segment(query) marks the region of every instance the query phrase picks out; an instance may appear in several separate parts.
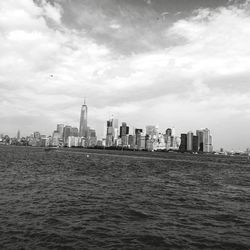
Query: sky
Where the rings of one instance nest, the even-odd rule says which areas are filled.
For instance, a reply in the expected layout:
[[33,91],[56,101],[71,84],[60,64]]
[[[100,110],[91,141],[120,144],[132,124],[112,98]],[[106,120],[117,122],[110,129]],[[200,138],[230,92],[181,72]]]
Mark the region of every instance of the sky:
[[9,0],[0,2],[0,133],[15,136],[19,128],[22,136],[28,135],[35,131],[50,135],[59,123],[79,127],[80,110],[85,96],[88,104],[88,124],[96,129],[99,137],[103,136],[103,125],[112,115],[121,122],[125,121],[131,126],[144,129],[146,125],[158,125],[162,133],[169,127],[175,127],[177,134],[208,127],[212,132],[214,149],[222,148],[229,150],[243,150],[250,146],[250,1],[206,0],[58,0],[51,1],[39,0]]

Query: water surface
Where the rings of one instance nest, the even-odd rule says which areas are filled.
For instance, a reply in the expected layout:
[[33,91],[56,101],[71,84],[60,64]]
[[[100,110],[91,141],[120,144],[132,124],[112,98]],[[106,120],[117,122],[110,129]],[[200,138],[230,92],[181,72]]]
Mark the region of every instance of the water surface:
[[7,249],[250,249],[250,166],[244,158],[239,158],[200,156],[160,153],[162,154],[128,153],[119,156],[116,152],[74,150],[63,150],[46,152],[40,148],[0,146],[0,249]]

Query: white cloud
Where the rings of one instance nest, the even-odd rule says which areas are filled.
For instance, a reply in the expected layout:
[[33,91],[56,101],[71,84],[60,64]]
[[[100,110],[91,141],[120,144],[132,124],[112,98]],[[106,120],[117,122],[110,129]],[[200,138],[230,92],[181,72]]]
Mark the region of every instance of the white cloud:
[[45,0],[42,3],[43,10],[44,12],[44,16],[54,21],[55,23],[60,24],[61,24],[61,17],[62,9],[59,4],[55,3],[54,3],[53,7],[50,3],[49,5]]

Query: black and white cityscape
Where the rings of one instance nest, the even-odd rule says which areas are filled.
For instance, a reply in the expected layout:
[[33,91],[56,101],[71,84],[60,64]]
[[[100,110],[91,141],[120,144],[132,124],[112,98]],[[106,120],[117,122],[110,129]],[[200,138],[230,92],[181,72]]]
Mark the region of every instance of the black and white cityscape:
[[138,250],[181,250],[250,250],[250,48],[250,0],[17,0],[1,0],[0,5],[0,250],[62,250]]
[[126,122],[122,122],[119,127],[118,119],[112,117],[107,122],[105,137],[98,140],[95,129],[88,127],[88,107],[84,99],[84,103],[81,108],[80,117],[79,128],[68,125],[61,124],[57,124],[56,129],[53,131],[52,136],[42,135],[37,131],[26,137],[21,137],[21,133],[18,129],[16,138],[10,138],[7,136],[2,135],[0,143],[15,145],[19,145],[43,147],[92,147],[120,149],[124,149],[154,151],[170,151],[191,152],[195,153],[200,152],[211,153],[213,152],[212,141],[212,136],[208,128],[196,130],[195,134],[191,131],[183,133],[178,137],[175,133],[175,128],[168,128],[162,133],[160,132],[158,127],[154,125],[147,125],[146,129],[129,127]]

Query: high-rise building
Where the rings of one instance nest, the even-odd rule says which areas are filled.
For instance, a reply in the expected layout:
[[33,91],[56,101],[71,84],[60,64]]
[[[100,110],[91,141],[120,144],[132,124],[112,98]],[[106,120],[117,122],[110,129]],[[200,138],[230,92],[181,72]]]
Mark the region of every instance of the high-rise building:
[[135,135],[129,135],[128,138],[128,144],[131,149],[134,148],[135,148],[135,139],[136,139]]
[[175,136],[174,137],[176,136],[176,132],[175,127],[172,127],[171,132],[171,136]]
[[140,150],[145,150],[146,148],[146,135],[145,134],[141,134],[140,132],[138,139],[138,144],[137,148]]
[[206,129],[201,129],[196,131],[196,135],[198,136],[198,145],[199,151],[204,152],[208,152],[206,153],[212,152],[213,149],[212,144],[212,137],[208,128],[204,128]]
[[147,125],[146,128],[146,136],[147,134],[150,140],[152,138],[157,139],[158,135],[158,127],[157,127],[153,125]]
[[169,150],[171,147],[171,143],[172,139],[171,141],[172,137],[171,139],[172,134],[172,130],[173,129],[169,128],[165,130],[167,131],[166,132],[164,136],[164,140],[166,145],[164,146],[166,146],[166,150]]
[[129,134],[129,128],[126,123],[127,122],[122,122],[122,126],[120,126],[120,137],[124,136],[128,134]]
[[189,131],[187,134],[187,151],[192,151],[193,149],[193,132]]
[[120,131],[121,145],[123,146],[127,146],[128,144],[128,136],[127,136],[129,133],[129,128],[126,123],[127,122],[122,122],[122,126],[120,126]]
[[181,134],[181,143],[179,148],[181,152],[183,152],[187,151],[187,134]]
[[212,137],[212,135],[210,133],[210,152],[213,152]]
[[63,132],[63,140],[66,145],[67,143],[69,135],[70,136],[72,136],[72,127],[70,126],[65,126]]
[[76,127],[72,127],[72,136],[77,137],[78,137],[78,128]]
[[108,121],[107,120],[107,125],[106,140],[106,147],[109,147],[113,145],[114,139],[114,133],[113,128],[112,119]]
[[171,147],[171,136],[170,136],[166,134],[164,136],[164,140],[166,145],[166,149],[169,150]]
[[158,135],[157,144],[157,150],[165,150],[166,148],[165,139],[163,134],[159,133]]
[[198,151],[204,152],[203,151],[203,136],[204,132],[201,128],[201,130],[197,130],[196,133],[197,138],[198,136]]
[[40,140],[41,137],[40,132],[36,131],[35,133],[34,131],[34,138],[38,140]]
[[89,128],[88,131],[87,142],[88,140],[88,146],[93,147],[97,145],[97,138],[95,129]]
[[52,146],[59,146],[59,141],[61,138],[60,139],[60,134],[56,129],[53,133],[52,138]]
[[67,142],[66,145],[69,147],[76,147],[81,146],[81,138],[76,136],[70,136],[67,138]]
[[82,137],[87,137],[87,131],[88,133],[87,124],[87,111],[88,111],[85,99],[84,98],[84,103],[81,108],[80,123],[79,132],[79,136]]
[[193,147],[192,151],[194,152],[198,152],[198,136],[193,136]]
[[116,146],[116,142],[117,140],[119,135],[118,124],[118,119],[116,119],[112,118],[112,122],[114,131],[114,141]]
[[141,129],[135,129],[135,145],[139,145],[140,137],[141,133],[142,135],[143,130]]
[[203,152],[212,152],[211,147],[212,149],[212,138],[210,134],[210,130],[207,128],[203,130]]
[[116,145],[118,137],[118,119],[111,118],[111,119],[107,121],[107,125],[106,140],[106,145],[107,147],[114,146]]
[[21,137],[20,136],[20,130],[18,130],[17,133],[17,141],[20,141]]
[[57,124],[57,132],[58,130],[59,139],[63,139],[63,134],[64,124]]
[[172,129],[170,128],[169,127],[166,131],[166,135],[167,137],[172,135]]

